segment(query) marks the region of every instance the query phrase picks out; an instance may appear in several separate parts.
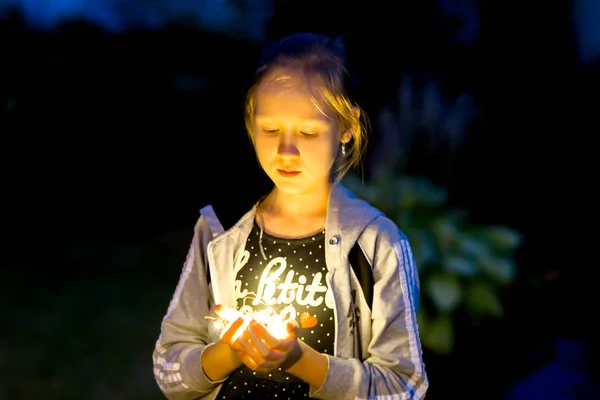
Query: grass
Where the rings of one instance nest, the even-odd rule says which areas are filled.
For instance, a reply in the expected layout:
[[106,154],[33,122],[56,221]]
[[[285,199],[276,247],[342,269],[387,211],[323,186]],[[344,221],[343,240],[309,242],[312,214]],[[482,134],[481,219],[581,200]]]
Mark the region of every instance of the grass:
[[[189,242],[187,233],[166,239],[162,238],[146,243],[96,246],[78,247],[64,257],[69,268],[86,268],[86,273],[73,274],[78,278],[67,280],[36,277],[36,272],[28,272],[28,276],[12,273],[3,280],[0,296],[4,317],[0,348],[0,398],[36,400],[127,399],[164,399],[154,380],[151,357],[154,343],[159,333],[160,323],[175,288]],[[18,278],[24,278],[26,292],[12,283]]]

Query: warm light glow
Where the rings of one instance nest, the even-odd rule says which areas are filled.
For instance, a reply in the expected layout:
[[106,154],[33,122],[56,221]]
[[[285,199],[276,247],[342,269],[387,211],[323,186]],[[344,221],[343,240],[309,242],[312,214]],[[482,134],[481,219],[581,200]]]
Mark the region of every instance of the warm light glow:
[[232,323],[240,317],[244,319],[244,322],[232,338],[232,342],[236,340],[246,328],[252,319],[264,326],[270,334],[279,339],[286,339],[289,335],[287,328],[287,321],[283,321],[278,314],[274,312],[270,309],[255,311],[251,314],[244,314],[232,308],[222,307],[217,313],[221,320],[225,322],[226,326],[223,330],[224,333],[230,325]]
[[224,323],[224,327],[221,332],[221,337],[228,330],[232,323],[236,321],[240,317],[244,319],[244,322],[233,335],[231,341],[235,342],[250,323],[251,318],[234,309],[226,307],[223,307],[218,310],[219,311],[215,310],[221,321],[225,322]]
[[258,311],[254,311],[247,313],[243,313],[230,307],[216,307],[215,312],[219,318],[214,321],[219,323],[222,322],[225,326],[222,331],[221,336],[229,328],[231,324],[239,318],[243,318],[244,322],[232,337],[232,342],[235,342],[253,319],[265,327],[269,333],[278,339],[284,339],[288,337],[289,333],[287,329],[287,323],[291,320],[283,320],[280,315],[275,312],[272,308],[268,308]]
[[[243,299],[243,304],[240,310],[219,305],[214,308],[218,318],[210,317],[205,317],[221,327],[221,337],[239,317],[245,321],[231,338],[234,343],[253,320],[264,326],[271,335],[278,339],[287,339],[290,335],[287,328],[288,323],[295,320],[297,313],[292,303],[295,295],[291,298],[279,296],[276,300],[274,296],[277,289],[283,285],[287,287],[291,285],[291,276],[287,278],[286,282],[281,282],[279,278],[286,268],[287,264],[283,258],[276,258],[269,263],[262,273],[258,288],[258,294],[234,287],[235,295],[238,299]],[[239,271],[247,261],[249,253],[245,251],[245,255],[234,267],[235,272]],[[283,305],[288,304],[278,313],[271,306],[278,303]],[[290,291],[282,289],[282,294]],[[276,269],[273,273],[272,269]]]

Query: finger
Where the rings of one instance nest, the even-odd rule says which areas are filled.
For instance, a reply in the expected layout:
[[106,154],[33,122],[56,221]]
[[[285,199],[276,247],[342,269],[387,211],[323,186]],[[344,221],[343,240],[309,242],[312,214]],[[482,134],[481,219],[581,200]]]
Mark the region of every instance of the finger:
[[241,351],[237,353],[241,361],[250,369],[254,371],[258,370],[259,368],[258,364],[250,357],[249,357],[245,352]]
[[288,332],[288,336],[284,339],[279,341],[279,345],[274,348],[274,349],[285,352],[289,351],[289,349],[293,348],[297,343],[297,333],[299,328],[297,323],[294,321],[287,323],[286,328]]
[[224,328],[223,333],[221,337],[222,340],[230,344],[234,343],[239,335],[241,334],[241,330],[243,330],[243,326],[246,321],[241,317],[231,322]]
[[259,336],[249,328],[243,332],[243,334],[239,344],[243,352],[251,358],[258,366],[259,370],[264,371],[273,369],[275,365],[278,365],[284,359],[285,354],[281,352],[269,349],[261,340]]
[[254,343],[251,342],[250,335],[247,329],[244,330],[235,344],[237,348],[238,348],[244,353],[253,359],[260,363],[260,359],[262,359],[262,357],[257,351],[254,346]]
[[256,322],[257,321],[252,321],[249,326],[249,331],[254,333],[260,338],[261,342],[265,344],[267,348],[275,348],[280,345],[280,340],[274,337],[263,325]]
[[239,357],[242,362],[249,368],[254,371],[267,372],[274,370],[277,364],[273,362],[263,360],[262,362],[258,362],[246,354],[242,352],[243,353],[239,353]]
[[226,307],[222,306],[224,305],[219,304],[214,307],[214,311],[220,319],[227,321],[233,321],[239,317],[243,317],[243,314],[237,310],[232,308]]
[[255,322],[251,322],[247,329],[248,335],[247,335],[253,346],[256,352],[264,359],[273,360],[277,359],[277,354],[272,350],[270,346],[275,345],[279,345],[279,342],[277,341],[273,344],[273,339],[263,326]]
[[243,363],[249,368],[255,371],[267,372],[273,370],[274,368],[278,364],[272,361],[267,360],[263,359],[256,359],[247,354],[244,350],[238,350],[237,352],[238,356]]
[[286,325],[287,331],[290,335],[291,336],[295,336],[297,333],[299,329],[299,325],[297,321],[293,320],[291,321],[289,321]]

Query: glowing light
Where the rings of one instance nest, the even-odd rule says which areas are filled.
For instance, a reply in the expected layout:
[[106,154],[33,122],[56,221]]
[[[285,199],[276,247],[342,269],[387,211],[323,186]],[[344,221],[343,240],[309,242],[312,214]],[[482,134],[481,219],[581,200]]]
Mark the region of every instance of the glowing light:
[[272,336],[278,339],[284,339],[288,337],[289,333],[287,327],[288,322],[293,321],[295,312],[287,313],[291,318],[283,318],[282,315],[286,315],[286,313],[279,314],[270,307],[261,310],[255,311],[245,306],[241,308],[246,312],[239,311],[232,308],[221,306],[214,307],[218,318],[206,317],[217,323],[222,323],[224,327],[221,332],[221,337],[238,318],[245,320],[232,337],[232,343],[239,338],[239,337],[248,326],[251,320],[254,320],[265,327]]

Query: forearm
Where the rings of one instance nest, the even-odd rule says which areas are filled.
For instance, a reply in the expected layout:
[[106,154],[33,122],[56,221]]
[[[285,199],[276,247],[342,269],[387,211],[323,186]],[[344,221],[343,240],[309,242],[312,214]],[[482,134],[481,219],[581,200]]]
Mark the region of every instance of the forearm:
[[328,360],[327,356],[313,349],[302,341],[299,341],[302,351],[302,355],[298,361],[288,369],[285,371],[294,375],[311,385],[313,388],[318,389],[322,386],[326,378],[328,370]]
[[204,373],[206,377],[213,381],[221,381],[227,377],[236,369],[242,365],[240,359],[231,347],[225,343],[220,341],[207,346],[202,354],[201,362]]

